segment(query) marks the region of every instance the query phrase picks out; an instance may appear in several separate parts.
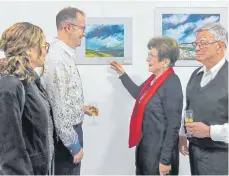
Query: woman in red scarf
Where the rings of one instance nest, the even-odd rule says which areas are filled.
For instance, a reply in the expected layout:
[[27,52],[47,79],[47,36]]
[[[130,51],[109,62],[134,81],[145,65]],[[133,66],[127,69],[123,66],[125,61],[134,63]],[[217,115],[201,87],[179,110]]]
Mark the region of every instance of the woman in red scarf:
[[174,72],[172,68],[179,57],[179,47],[175,39],[167,37],[154,37],[149,41],[148,46],[149,52],[147,60],[149,64],[149,71],[153,73],[140,87],[136,85],[125,72],[122,66],[116,62],[111,62],[111,67],[119,73],[123,85],[136,100],[131,117],[129,137],[129,148],[136,146],[136,175],[165,175],[167,174],[178,175],[179,165],[178,138],[179,129],[180,129],[183,100],[182,90],[180,81],[178,77]]

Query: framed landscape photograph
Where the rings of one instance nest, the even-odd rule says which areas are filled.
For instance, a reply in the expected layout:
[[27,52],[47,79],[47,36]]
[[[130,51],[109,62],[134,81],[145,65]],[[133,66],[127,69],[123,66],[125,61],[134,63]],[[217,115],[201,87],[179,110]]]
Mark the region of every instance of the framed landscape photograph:
[[112,61],[116,61],[122,64],[127,65],[133,64],[132,63],[132,23],[132,18],[109,18],[106,17],[102,18],[87,18],[86,21],[85,37],[82,41],[81,46],[76,49],[78,55],[76,60],[77,64],[98,65],[107,65]]
[[175,66],[181,66],[194,67],[201,66],[201,63],[195,60],[195,49],[192,45],[192,42],[195,42],[196,36],[196,30],[206,23],[213,22],[219,23],[227,29],[228,23],[228,13],[227,8],[204,8],[200,7],[192,8],[184,8],[178,7],[180,8],[155,8],[155,36],[168,36],[176,39],[180,46],[180,57]]

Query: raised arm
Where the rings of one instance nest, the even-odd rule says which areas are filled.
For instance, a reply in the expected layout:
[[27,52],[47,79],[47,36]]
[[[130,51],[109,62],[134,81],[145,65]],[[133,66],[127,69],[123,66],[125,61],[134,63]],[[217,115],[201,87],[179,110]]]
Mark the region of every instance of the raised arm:
[[120,78],[122,83],[124,86],[134,99],[136,99],[141,90],[142,87],[144,83],[143,84],[139,86],[135,84],[129,76],[125,73],[118,78]]
[[141,90],[142,87],[144,83],[140,86],[136,85],[132,80],[127,74],[124,70],[121,64],[118,63],[114,61],[110,63],[112,69],[114,69],[120,76],[121,81],[124,86],[134,99],[136,99]]

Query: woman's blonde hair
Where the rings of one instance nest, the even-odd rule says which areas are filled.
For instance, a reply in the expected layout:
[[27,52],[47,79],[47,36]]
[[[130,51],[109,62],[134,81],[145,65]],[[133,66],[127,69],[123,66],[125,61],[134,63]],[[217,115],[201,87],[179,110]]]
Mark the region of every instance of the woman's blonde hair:
[[44,36],[43,32],[41,28],[37,26],[27,22],[19,22],[6,29],[2,35],[0,41],[0,50],[4,51],[6,58],[3,59],[8,61],[7,62],[6,66],[4,66],[4,70],[2,70],[0,74],[18,74],[21,80],[24,80],[30,82],[36,79],[36,74],[33,69],[30,65],[27,53],[28,50],[36,46],[39,48],[39,58],[41,54],[41,46],[43,42],[44,38]]

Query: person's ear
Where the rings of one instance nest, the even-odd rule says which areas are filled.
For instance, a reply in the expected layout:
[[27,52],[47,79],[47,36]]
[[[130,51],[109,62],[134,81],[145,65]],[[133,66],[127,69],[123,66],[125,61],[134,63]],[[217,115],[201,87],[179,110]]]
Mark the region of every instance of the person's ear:
[[71,28],[71,25],[69,24],[65,24],[64,29],[66,32],[69,32]]
[[166,58],[164,59],[163,68],[165,68],[169,67],[170,63],[170,59],[168,58]]
[[217,51],[218,53],[222,51],[225,47],[225,43],[220,41],[220,42],[217,43]]

